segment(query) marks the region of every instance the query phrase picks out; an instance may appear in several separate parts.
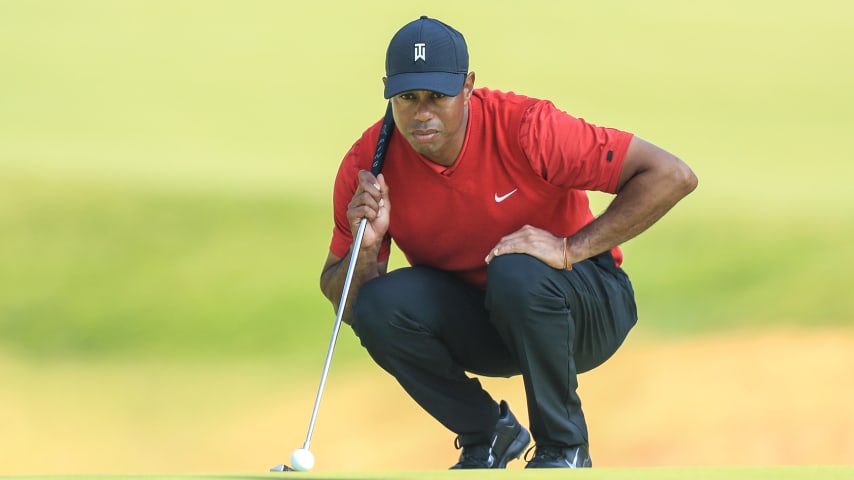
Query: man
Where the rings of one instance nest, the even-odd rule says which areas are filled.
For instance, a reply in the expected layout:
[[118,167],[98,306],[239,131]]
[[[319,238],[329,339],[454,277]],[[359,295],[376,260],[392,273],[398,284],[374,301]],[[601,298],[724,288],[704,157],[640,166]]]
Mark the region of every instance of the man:
[[[551,102],[475,87],[475,73],[469,72],[467,47],[462,34],[438,20],[422,17],[400,28],[387,48],[384,96],[391,101],[396,128],[389,145],[383,173],[375,177],[369,171],[381,123],[371,126],[344,157],[334,183],[334,236],[321,276],[321,289],[337,309],[351,254],[359,256],[344,317],[374,360],[394,377],[420,406],[455,434],[461,458],[452,468],[501,468],[522,454],[533,436],[536,448],[527,468],[591,467],[587,429],[577,390],[577,375],[601,364],[617,350],[637,320],[632,284],[620,267],[623,255],[617,246],[644,231],[697,186],[697,178],[680,159],[624,131],[594,126],[557,109]],[[530,435],[501,400],[499,404],[467,372],[487,376],[523,376],[528,406]],[[586,190],[617,193],[606,211],[595,219],[588,206]],[[387,272],[391,239],[405,255],[411,266]],[[369,220],[358,252],[349,251],[361,218]]]

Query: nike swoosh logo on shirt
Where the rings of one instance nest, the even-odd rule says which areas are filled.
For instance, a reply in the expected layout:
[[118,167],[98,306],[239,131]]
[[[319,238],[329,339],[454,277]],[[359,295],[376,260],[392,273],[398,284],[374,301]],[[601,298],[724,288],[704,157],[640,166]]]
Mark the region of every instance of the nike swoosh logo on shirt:
[[494,195],[494,199],[496,203],[500,203],[502,202],[512,195],[517,192],[518,189],[515,189],[510,192],[504,195],[500,196],[496,193]]

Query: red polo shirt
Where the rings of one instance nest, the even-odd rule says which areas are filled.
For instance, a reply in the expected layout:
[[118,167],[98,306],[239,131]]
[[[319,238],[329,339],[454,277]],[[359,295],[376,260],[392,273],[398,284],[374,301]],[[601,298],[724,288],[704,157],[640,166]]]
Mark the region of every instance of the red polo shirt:
[[[413,150],[399,133],[392,136],[383,171],[391,203],[389,232],[384,240],[379,260],[387,260],[392,239],[412,265],[427,265],[453,273],[484,288],[486,280],[486,256],[500,238],[528,224],[561,236],[571,235],[593,219],[586,191],[595,190],[614,193],[632,134],[614,129],[595,126],[559,110],[550,102],[484,88],[474,90],[469,103],[469,118],[464,146],[455,164],[449,168],[431,162]],[[353,145],[342,161],[334,185],[334,227],[330,250],[336,256],[345,257],[353,239],[345,212],[358,185],[357,171],[370,169],[381,122],[377,122]],[[617,246],[612,251],[619,266],[623,255]]]

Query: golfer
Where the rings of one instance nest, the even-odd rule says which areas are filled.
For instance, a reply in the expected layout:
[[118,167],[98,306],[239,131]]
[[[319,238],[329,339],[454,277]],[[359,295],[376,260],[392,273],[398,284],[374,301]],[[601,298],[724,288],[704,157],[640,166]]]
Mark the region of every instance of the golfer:
[[[591,467],[588,431],[577,390],[577,376],[602,364],[616,352],[638,319],[633,288],[621,265],[623,258],[619,245],[643,232],[697,186],[697,179],[688,166],[675,156],[625,131],[593,125],[560,110],[548,101],[476,86],[464,37],[457,30],[435,19],[422,17],[400,28],[387,49],[383,96],[391,101],[396,128],[389,143],[383,173],[375,177],[369,172],[381,122],[369,127],[344,156],[334,183],[334,226],[329,253],[322,270],[321,289],[337,309],[351,254],[359,256],[344,317],[376,363],[394,377],[410,397],[452,433],[462,451],[455,468],[504,468],[508,462],[521,456],[533,439],[526,468]],[[511,412],[506,402],[494,400],[471,373],[482,376],[522,376],[527,400],[529,432]],[[596,218],[589,209],[586,190],[616,193],[606,211]],[[392,240],[411,266],[387,271]],[[362,217],[368,220],[359,252],[349,251]]]

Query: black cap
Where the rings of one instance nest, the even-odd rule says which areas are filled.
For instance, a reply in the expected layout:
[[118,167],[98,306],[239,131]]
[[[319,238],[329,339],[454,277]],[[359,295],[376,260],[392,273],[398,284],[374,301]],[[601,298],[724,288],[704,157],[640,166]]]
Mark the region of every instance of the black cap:
[[386,83],[384,93],[385,98],[390,98],[403,92],[415,90],[428,90],[451,96],[457,96],[462,89],[468,70],[468,54],[466,42],[462,34],[451,27],[437,20],[424,16],[402,27],[391,40],[386,54]]

